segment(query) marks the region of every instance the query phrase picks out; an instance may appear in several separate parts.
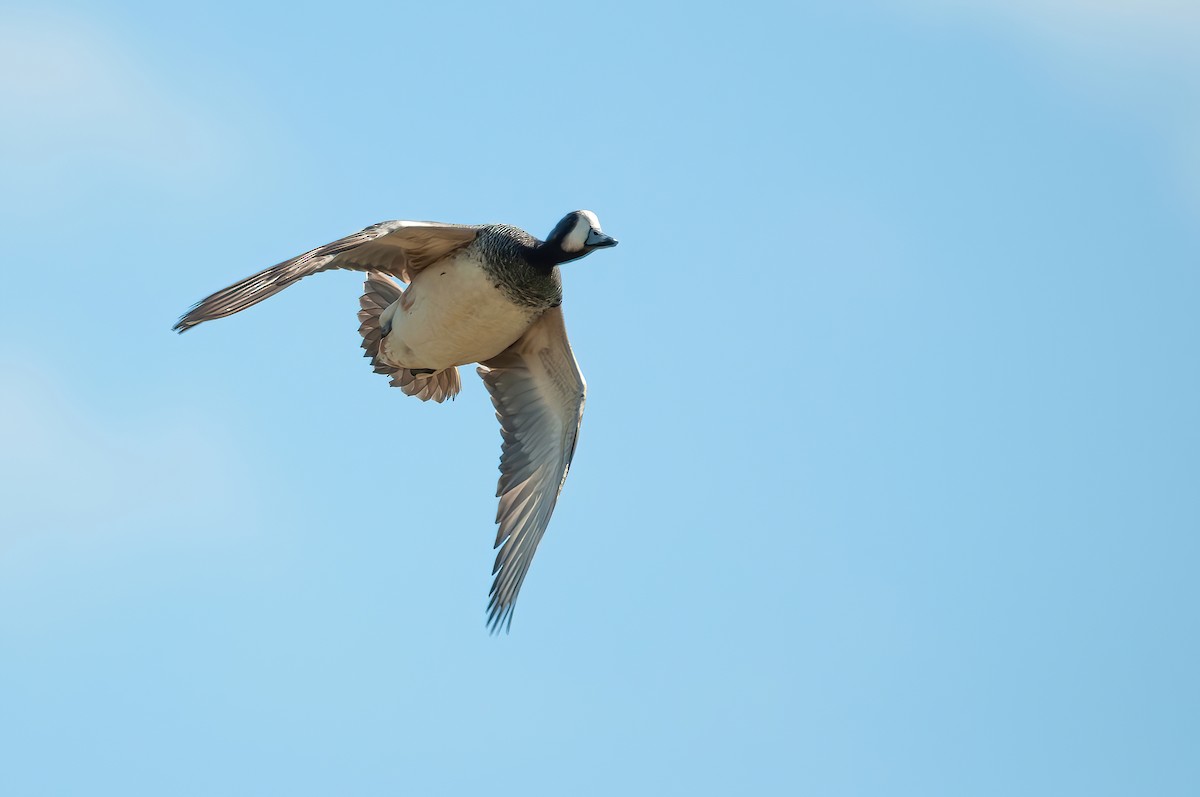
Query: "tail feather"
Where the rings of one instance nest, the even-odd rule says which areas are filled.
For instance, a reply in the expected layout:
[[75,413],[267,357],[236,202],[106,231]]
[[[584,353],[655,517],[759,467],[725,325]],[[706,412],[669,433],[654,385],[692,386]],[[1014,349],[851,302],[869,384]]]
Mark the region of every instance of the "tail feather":
[[458,369],[452,367],[429,375],[414,375],[410,369],[397,369],[389,384],[398,387],[407,395],[414,396],[424,401],[433,400],[440,404],[448,398],[453,400],[462,388]]
[[364,285],[364,294],[360,297],[359,328],[363,341],[364,356],[369,358],[374,371],[391,377],[390,384],[399,388],[407,395],[414,396],[424,401],[433,400],[439,404],[448,398],[452,400],[461,390],[460,376],[457,368],[450,368],[431,374],[414,374],[411,369],[396,366],[387,361],[381,351],[383,339],[390,330],[381,321],[381,317],[386,309],[401,298],[403,291],[398,283],[378,272],[368,272]]
[[358,314],[360,322],[359,331],[363,339],[362,346],[376,373],[390,375],[394,373],[397,369],[380,358],[380,348],[382,341],[388,330],[382,328],[380,317],[386,308],[401,298],[403,291],[399,284],[378,272],[368,272],[364,285],[364,291],[359,301],[361,309]]

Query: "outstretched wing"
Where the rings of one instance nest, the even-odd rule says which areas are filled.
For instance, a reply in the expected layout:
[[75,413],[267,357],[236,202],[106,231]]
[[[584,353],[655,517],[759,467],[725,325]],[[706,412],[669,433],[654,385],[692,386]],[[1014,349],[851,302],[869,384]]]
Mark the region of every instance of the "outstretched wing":
[[278,264],[234,284],[205,298],[180,318],[174,329],[181,333],[198,324],[237,313],[272,296],[304,277],[329,269],[372,270],[388,273],[407,283],[425,267],[473,241],[478,231],[478,226],[406,221],[382,222]]
[[546,312],[518,341],[496,357],[481,364],[479,372],[489,391],[501,426],[503,442],[499,481],[496,546],[500,548],[493,568],[494,581],[489,594],[489,624],[493,632],[511,625],[511,618],[517,595],[539,542],[546,529],[568,471],[574,453],[586,396],[586,384],[567,340],[561,308],[555,307]]

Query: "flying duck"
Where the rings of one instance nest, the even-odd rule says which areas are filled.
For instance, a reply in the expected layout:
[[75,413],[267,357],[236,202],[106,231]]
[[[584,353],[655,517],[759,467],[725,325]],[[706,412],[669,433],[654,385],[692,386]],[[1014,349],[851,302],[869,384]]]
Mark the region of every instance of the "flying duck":
[[503,438],[498,489],[496,556],[488,605],[488,624],[492,632],[510,627],[516,598],[537,546],[546,529],[571,463],[584,407],[586,384],[567,339],[561,308],[562,286],[559,266],[618,243],[603,231],[594,212],[582,210],[566,214],[544,241],[509,225],[466,225],[400,220],[379,223],[276,265],[205,298],[180,318],[174,329],[181,333],[203,322],[232,315],[262,301],[307,276],[335,268],[367,272],[359,315],[363,348],[375,371],[390,377],[390,384],[423,401],[453,399],[461,387],[457,366],[475,363],[493,401]]

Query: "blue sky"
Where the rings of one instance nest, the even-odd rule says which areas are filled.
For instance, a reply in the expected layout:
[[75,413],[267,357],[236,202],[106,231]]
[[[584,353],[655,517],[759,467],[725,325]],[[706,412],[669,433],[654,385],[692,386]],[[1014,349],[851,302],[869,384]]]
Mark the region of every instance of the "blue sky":
[[[855,4],[291,4],[12,3],[0,18],[0,236],[9,264],[0,303],[0,789],[6,795],[476,794],[1193,795],[1200,786],[1196,560],[1200,527],[1200,313],[1200,15],[1184,2],[882,0]],[[241,315],[176,337],[169,326],[192,302],[246,274],[380,220],[399,218],[513,223],[544,235],[566,210],[592,208],[622,246],[565,267],[567,325],[590,391],[574,468],[506,637],[488,637],[485,623],[500,435],[482,384],[468,371],[457,403],[425,406],[390,389],[358,355],[356,274],[322,274]]]

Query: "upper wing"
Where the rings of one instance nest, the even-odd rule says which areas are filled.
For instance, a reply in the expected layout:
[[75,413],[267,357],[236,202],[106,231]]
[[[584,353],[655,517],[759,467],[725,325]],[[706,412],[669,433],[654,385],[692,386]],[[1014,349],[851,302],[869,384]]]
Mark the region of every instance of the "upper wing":
[[329,269],[374,270],[393,275],[408,283],[422,269],[475,239],[479,226],[407,221],[388,221],[377,224],[278,264],[234,284],[205,298],[180,318],[174,328],[179,333],[203,322],[234,314],[266,299],[304,277]]
[[497,494],[500,499],[496,522],[500,525],[495,544],[500,547],[493,570],[495,578],[489,594],[489,624],[493,631],[510,624],[514,603],[537,546],[547,526],[573,457],[584,406],[586,386],[566,336],[561,307],[549,309],[517,342],[478,369],[490,393],[502,428],[503,443]]

